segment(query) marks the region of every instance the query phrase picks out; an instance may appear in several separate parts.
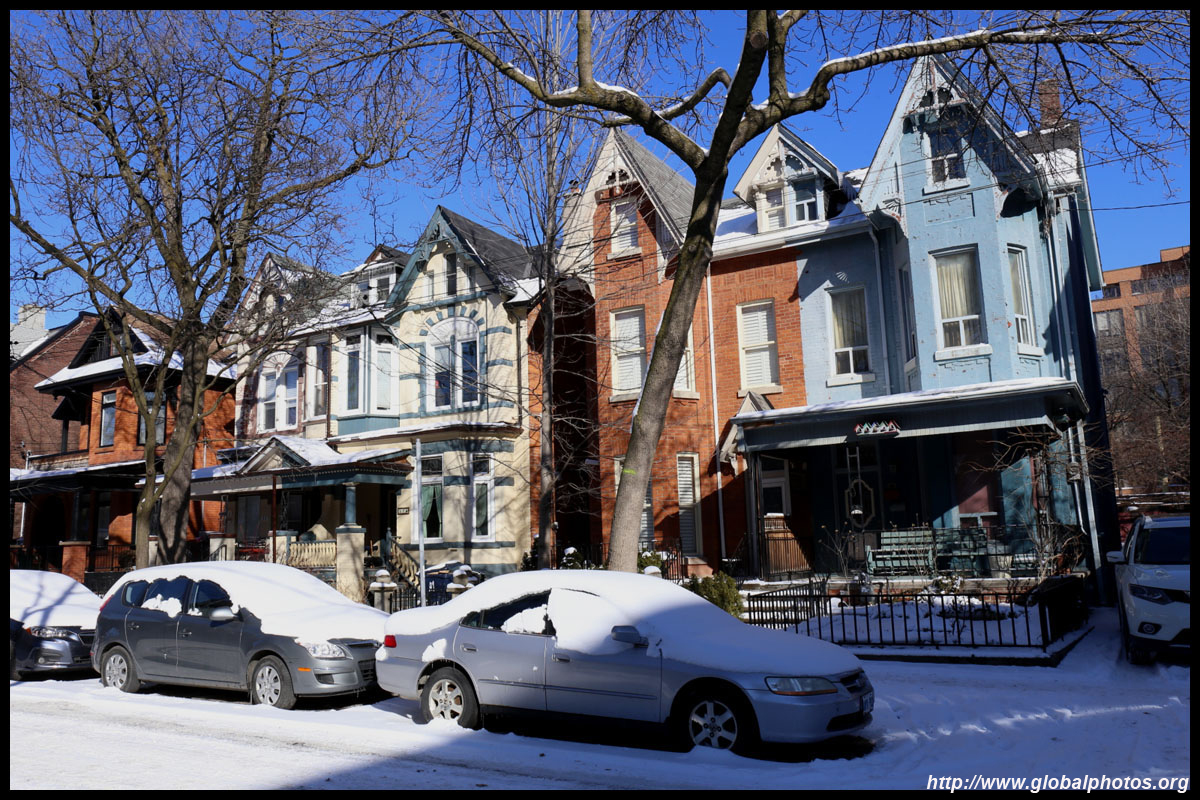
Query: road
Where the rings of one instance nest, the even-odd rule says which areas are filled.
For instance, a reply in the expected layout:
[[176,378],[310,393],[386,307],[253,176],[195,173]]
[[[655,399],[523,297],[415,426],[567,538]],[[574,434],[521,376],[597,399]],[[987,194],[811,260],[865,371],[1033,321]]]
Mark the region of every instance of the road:
[[102,687],[97,679],[10,681],[10,789],[86,788],[271,789],[665,789],[925,788],[940,776],[1144,778],[1179,782],[1190,777],[1190,665],[1179,660],[1138,669],[1120,660],[1115,617],[1107,608],[1093,614],[1093,630],[1057,668],[864,661],[877,690],[875,721],[860,735],[809,748],[775,748],[752,760],[700,747],[687,754],[656,748],[663,738],[655,731],[587,726],[521,726],[521,735],[494,730],[466,731],[448,723],[417,724],[415,704],[386,696],[350,703],[325,701],[288,712],[249,704],[243,694],[153,687],[133,696]]

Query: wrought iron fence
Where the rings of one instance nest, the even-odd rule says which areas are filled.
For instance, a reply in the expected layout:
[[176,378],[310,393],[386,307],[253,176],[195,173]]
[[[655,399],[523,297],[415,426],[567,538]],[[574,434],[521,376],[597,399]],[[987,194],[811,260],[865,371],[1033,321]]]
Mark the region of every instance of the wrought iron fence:
[[[685,558],[680,541],[676,538],[664,538],[652,544],[645,542],[639,542],[639,561],[658,566],[664,578],[674,581],[679,581],[685,578]],[[609,551],[607,542],[599,543],[594,542],[587,545],[556,544],[554,564],[556,568],[601,568],[608,563]]]
[[748,596],[745,620],[757,626],[788,630],[843,645],[1006,647],[1037,647],[1044,649],[1087,621],[1083,579],[1066,575],[1027,591],[944,592],[928,589],[906,594],[889,591],[878,592],[851,584],[837,593],[821,581]]

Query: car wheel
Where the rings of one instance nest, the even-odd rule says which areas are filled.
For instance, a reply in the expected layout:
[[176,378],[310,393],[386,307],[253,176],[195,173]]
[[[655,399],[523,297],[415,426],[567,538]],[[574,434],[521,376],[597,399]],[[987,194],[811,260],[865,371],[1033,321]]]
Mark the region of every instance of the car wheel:
[[15,649],[15,645],[10,638],[10,680],[20,680],[20,673],[16,666]]
[[680,739],[685,747],[705,746],[744,754],[757,743],[758,735],[753,713],[745,702],[730,693],[716,690],[706,690],[692,693],[682,705],[679,720],[681,731]]
[[1139,666],[1148,665],[1152,660],[1152,655],[1146,647],[1137,642],[1130,632],[1127,619],[1124,613],[1121,609],[1119,615],[1123,650],[1124,656],[1128,663]]
[[477,699],[469,680],[458,670],[452,667],[443,667],[434,672],[424,686],[421,696],[421,710],[425,720],[444,719],[457,722],[462,727],[476,729],[480,727],[481,721]]
[[117,688],[125,692],[134,693],[140,690],[141,683],[132,659],[126,650],[121,647],[114,647],[105,654],[101,667],[102,683],[106,686]]
[[283,709],[290,709],[294,707],[296,699],[287,669],[281,660],[273,656],[267,656],[256,663],[252,671],[250,692],[252,704],[261,704]]

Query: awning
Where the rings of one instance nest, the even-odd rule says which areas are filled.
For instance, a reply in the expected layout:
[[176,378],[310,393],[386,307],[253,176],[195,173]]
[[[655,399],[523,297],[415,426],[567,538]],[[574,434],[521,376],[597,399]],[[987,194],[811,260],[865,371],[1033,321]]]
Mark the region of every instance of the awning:
[[14,499],[24,501],[43,494],[87,490],[104,491],[125,490],[134,491],[136,482],[145,477],[145,460],[137,460],[107,464],[51,470],[10,469],[9,495]]
[[741,452],[752,452],[840,444],[877,438],[907,438],[976,431],[1030,427],[1062,430],[1086,415],[1088,408],[1079,385],[1064,378],[1038,378],[995,382],[904,393],[826,404],[740,413],[730,421],[741,429]]

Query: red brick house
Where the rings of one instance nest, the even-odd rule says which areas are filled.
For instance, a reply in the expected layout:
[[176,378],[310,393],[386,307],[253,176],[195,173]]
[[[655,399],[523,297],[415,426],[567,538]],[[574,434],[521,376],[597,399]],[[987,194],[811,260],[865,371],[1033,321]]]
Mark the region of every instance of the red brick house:
[[[120,357],[113,353],[102,322],[93,318],[68,364],[33,384],[32,389],[55,402],[51,415],[65,432],[57,447],[30,457],[27,469],[10,469],[10,497],[26,504],[21,553],[15,556],[22,565],[63,571],[82,581],[86,572],[105,572],[129,566],[132,561],[135,507],[145,475],[144,444],[146,431],[124,373]],[[219,410],[205,419],[194,459],[194,468],[217,465],[217,451],[232,444],[234,405],[232,395],[226,392],[233,378],[223,374],[227,368],[214,361],[209,367],[212,384],[205,398]],[[130,325],[138,369],[148,376],[164,361],[164,353],[154,334]],[[219,528],[219,504],[195,502],[190,513],[189,536]],[[173,397],[167,396],[156,431],[157,440],[164,443],[175,425]],[[177,374],[167,378],[168,393],[178,384]],[[166,446],[159,444],[156,453],[161,458]]]
[[[53,418],[58,402],[50,395],[38,391],[34,387],[68,365],[92,331],[98,317],[92,313],[82,313],[64,325],[48,330],[42,329],[42,335],[31,342],[24,343],[10,360],[10,469],[25,469],[29,459],[47,453],[68,451],[78,439],[78,422]],[[10,498],[10,514],[12,522],[12,537],[14,541],[22,538],[25,522],[26,505]]]
[[[752,515],[771,510],[777,525],[811,547],[810,514],[784,499],[807,497],[807,492],[765,492],[750,503],[745,495],[746,461],[732,453],[728,440],[738,432],[728,422],[742,410],[806,405],[807,399],[800,335],[801,315],[795,288],[804,246],[828,236],[867,236],[861,214],[851,226],[825,218],[846,205],[837,169],[794,136],[782,145],[774,134],[736,188],[748,196],[726,201],[721,213],[711,270],[698,299],[687,349],[675,385],[646,500],[641,535],[642,547],[671,553],[682,562],[678,574],[708,575],[736,558]],[[610,528],[619,472],[643,379],[672,284],[674,262],[690,210],[693,185],[619,129],[606,140],[585,190],[576,198],[572,229],[577,235],[565,251],[576,255],[563,267],[586,277],[595,292],[599,511],[593,536],[602,541]],[[765,204],[757,200],[782,147],[787,158],[802,159],[815,185],[813,219],[817,226],[794,228],[795,220],[771,226]],[[780,474],[779,480],[794,483],[806,476]],[[809,568],[803,556],[796,570]],[[766,488],[775,477],[764,474]]]

